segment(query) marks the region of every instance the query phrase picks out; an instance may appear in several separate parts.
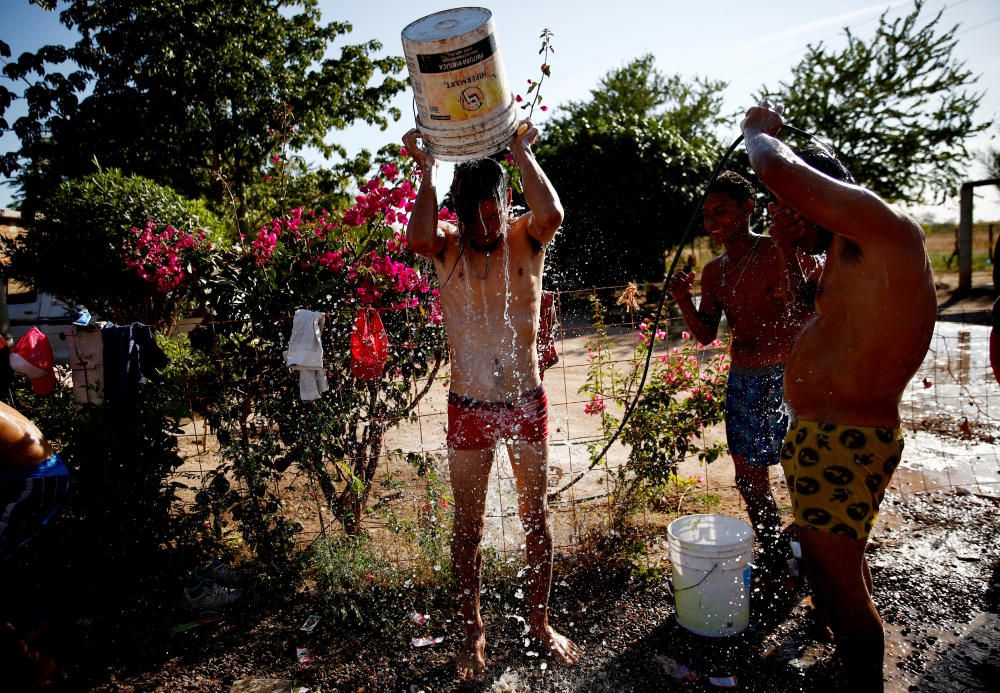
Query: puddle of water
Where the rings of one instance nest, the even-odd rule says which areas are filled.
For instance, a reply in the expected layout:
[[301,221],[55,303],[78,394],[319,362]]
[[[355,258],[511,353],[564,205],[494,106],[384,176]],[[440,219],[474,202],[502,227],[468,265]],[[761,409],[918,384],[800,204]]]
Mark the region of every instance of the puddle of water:
[[894,484],[901,492],[929,490],[938,487],[967,485],[973,492],[1000,496],[1000,457],[993,439],[1000,439],[1000,390],[990,368],[988,357],[988,326],[938,322],[925,360],[904,393],[900,409],[907,435],[904,458]]
[[988,326],[938,322],[925,360],[904,393],[901,404],[901,413],[905,422],[918,421],[927,416],[945,415],[989,422],[996,428],[1000,415],[1000,391],[990,368],[988,357]]

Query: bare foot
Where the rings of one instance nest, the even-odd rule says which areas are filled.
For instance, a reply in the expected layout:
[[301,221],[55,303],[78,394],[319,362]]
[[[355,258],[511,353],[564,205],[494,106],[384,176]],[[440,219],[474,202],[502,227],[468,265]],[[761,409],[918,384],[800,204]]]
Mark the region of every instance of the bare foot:
[[542,631],[529,633],[530,637],[539,641],[542,647],[549,651],[555,660],[561,664],[568,666],[575,664],[579,659],[582,653],[582,649],[566,637],[556,631],[550,626],[546,625]]
[[808,625],[808,631],[811,637],[818,641],[831,643],[835,641],[835,636],[831,626],[831,621],[830,616],[826,609],[819,605],[813,596],[809,596],[802,602],[811,607],[811,619]]
[[460,681],[481,681],[486,667],[485,656],[485,635],[481,633],[473,639],[467,639],[462,651],[456,659],[456,668]]

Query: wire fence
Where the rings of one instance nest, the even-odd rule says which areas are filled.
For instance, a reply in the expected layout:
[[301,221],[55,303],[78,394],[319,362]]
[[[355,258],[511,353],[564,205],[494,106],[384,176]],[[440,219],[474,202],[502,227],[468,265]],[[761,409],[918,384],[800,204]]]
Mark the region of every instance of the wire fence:
[[[1000,455],[995,441],[1000,437],[999,391],[988,362],[988,329],[979,313],[966,313],[939,320],[925,361],[905,392],[900,409],[907,438],[903,462],[888,489],[902,499],[936,490],[1000,497]],[[593,293],[612,309],[623,287],[603,287],[558,295],[557,364],[543,374],[550,408],[548,482],[551,491],[584,471],[582,479],[549,503],[554,540],[559,552],[574,552],[597,536],[613,530],[615,480],[629,452],[619,443],[611,446],[606,459],[590,470],[593,451],[608,442],[599,418],[585,413],[590,397],[580,393],[591,367],[586,344],[596,334],[585,297]],[[401,526],[412,533],[447,531],[449,513],[446,435],[448,372],[442,369],[408,421],[388,432],[363,529],[374,538],[382,559],[402,567],[436,560],[415,547],[421,542],[401,540]],[[679,467],[676,488],[633,521],[643,529],[658,533],[674,515],[690,512],[722,512],[744,516],[731,459],[725,455],[709,465],[698,462],[698,452],[726,437],[722,423],[704,423],[698,443]],[[523,556],[524,536],[517,513],[516,481],[506,451],[500,446],[493,465],[487,498],[484,545],[506,561]],[[315,484],[302,469],[291,467],[274,483],[286,516],[303,524],[300,540],[309,543],[340,528]],[[189,420],[177,438],[184,463],[176,472],[176,479],[195,489],[204,488],[220,463],[217,441],[202,419]],[[608,332],[616,344],[611,351],[615,365],[626,371],[635,364],[640,322],[646,313],[614,309],[608,315]],[[432,490],[433,478],[418,474],[405,458],[406,453],[419,453],[434,461],[441,488]],[[790,505],[780,469],[771,472],[772,489],[784,514],[789,517]],[[684,326],[678,317],[670,317],[668,331],[675,345]],[[190,508],[195,496],[194,490],[183,498]],[[446,551],[446,542],[438,541],[438,551]],[[289,371],[287,386],[292,386],[294,374]]]

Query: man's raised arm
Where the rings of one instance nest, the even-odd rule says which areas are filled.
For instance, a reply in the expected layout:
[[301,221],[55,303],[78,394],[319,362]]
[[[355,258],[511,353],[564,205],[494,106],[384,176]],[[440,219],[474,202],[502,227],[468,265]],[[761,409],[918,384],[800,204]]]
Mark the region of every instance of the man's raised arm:
[[752,168],[767,188],[788,205],[798,210],[810,221],[832,232],[860,243],[872,240],[891,240],[897,232],[910,231],[909,225],[902,223],[906,217],[865,188],[831,178],[810,166],[776,137],[783,124],[781,113],[766,102],[750,108],[741,124],[746,148]]
[[432,156],[418,146],[417,141],[419,134],[417,130],[412,129],[403,136],[403,143],[419,168],[421,177],[417,195],[407,228],[407,238],[409,246],[415,253],[426,256],[434,256],[439,254],[445,249],[446,239],[444,231],[439,228],[438,217],[438,199],[436,189],[436,180],[437,164]]
[[539,243],[545,245],[551,241],[563,221],[564,212],[557,194],[535,158],[531,148],[538,136],[538,130],[526,119],[518,128],[518,132],[510,146],[514,160],[521,174],[522,187],[529,210],[527,233]]

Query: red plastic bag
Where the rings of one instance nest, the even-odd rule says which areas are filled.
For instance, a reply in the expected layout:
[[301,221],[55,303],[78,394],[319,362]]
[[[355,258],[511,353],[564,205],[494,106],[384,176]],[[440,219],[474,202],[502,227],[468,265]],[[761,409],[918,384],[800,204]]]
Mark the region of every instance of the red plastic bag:
[[375,380],[381,377],[388,358],[388,337],[378,313],[375,309],[369,307],[358,310],[356,316],[351,338],[351,372],[356,379],[363,380]]

